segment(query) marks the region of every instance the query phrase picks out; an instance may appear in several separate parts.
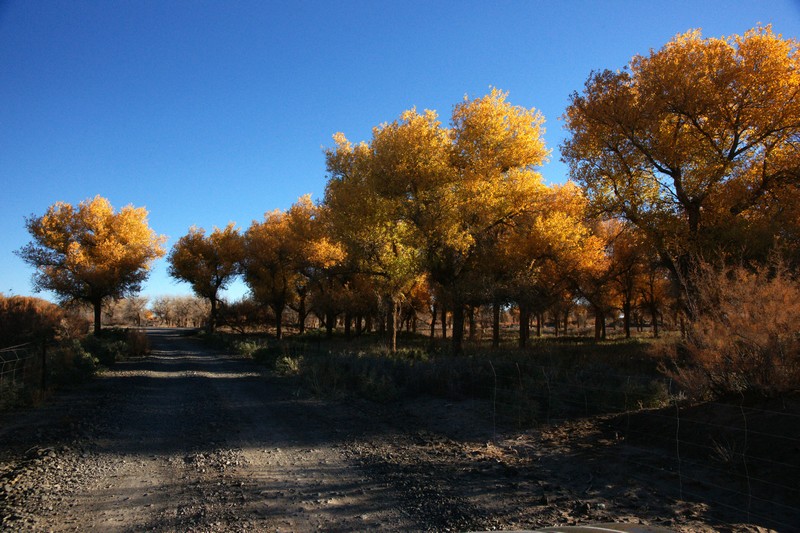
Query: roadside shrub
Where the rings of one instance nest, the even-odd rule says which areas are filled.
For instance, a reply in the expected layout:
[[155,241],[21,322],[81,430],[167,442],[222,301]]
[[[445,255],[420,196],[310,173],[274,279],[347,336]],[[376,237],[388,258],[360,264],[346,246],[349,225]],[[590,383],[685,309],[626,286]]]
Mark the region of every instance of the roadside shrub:
[[51,357],[53,364],[49,378],[52,384],[58,386],[67,385],[83,381],[95,374],[98,368],[99,360],[84,348],[83,344],[78,339],[74,339],[62,344],[57,347]]
[[285,376],[296,376],[300,375],[304,360],[303,356],[295,356],[295,357],[286,355],[281,357],[276,361],[275,370],[278,374]]
[[743,266],[729,266],[718,269],[709,264],[703,264],[697,269],[695,297],[691,303],[697,317],[689,326],[686,339],[674,349],[668,371],[692,396],[702,398],[710,395],[718,397],[734,394],[753,393],[766,396],[773,396],[798,390],[800,386],[800,335],[797,328],[800,323],[800,283],[782,261],[773,261],[768,265],[751,268]]
[[96,359],[101,364],[107,366],[113,365],[116,361],[125,357],[129,352],[127,343],[123,340],[117,340],[113,338],[101,336],[89,335],[82,342],[82,347]]
[[38,298],[17,296],[7,297],[0,295],[0,347],[12,346],[35,341],[49,342],[56,338],[59,334],[61,323],[66,314],[59,306],[45,300]]
[[260,345],[254,341],[247,340],[245,341],[235,341],[233,345],[235,352],[239,354],[247,357],[251,357],[255,351],[259,349]]
[[150,348],[148,339],[146,334],[140,330],[130,329],[126,332],[127,351],[129,356],[136,357],[143,356],[149,353]]

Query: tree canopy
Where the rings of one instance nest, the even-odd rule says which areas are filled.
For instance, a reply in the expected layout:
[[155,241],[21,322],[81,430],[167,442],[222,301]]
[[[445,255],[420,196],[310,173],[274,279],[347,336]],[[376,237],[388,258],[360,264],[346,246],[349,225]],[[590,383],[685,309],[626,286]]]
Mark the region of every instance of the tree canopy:
[[204,228],[190,227],[188,234],[180,238],[169,253],[169,274],[176,279],[190,283],[195,294],[210,301],[210,316],[207,328],[213,332],[216,326],[219,300],[219,291],[225,289],[230,281],[239,274],[244,251],[242,238],[233,222],[222,229],[216,228],[207,237]]
[[98,196],[75,205],[63,202],[54,203],[43,216],[32,216],[26,219],[26,227],[34,240],[16,252],[24,261],[36,269],[33,279],[35,289],[53,291],[63,302],[80,301],[91,304],[94,310],[94,331],[99,334],[101,327],[101,307],[104,300],[137,293],[148,276],[150,267],[154,260],[164,255],[163,244],[166,238],[157,235],[148,225],[146,209],[127,206],[115,212],[108,199]]
[[778,235],[778,228],[756,234],[750,231],[754,220],[770,220],[762,211],[777,212],[786,187],[795,187],[800,179],[800,55],[797,41],[776,36],[767,25],[729,38],[702,38],[698,30],[679,35],[660,49],[645,56],[635,56],[625,70],[592,72],[582,93],[574,93],[565,115],[567,129],[573,134],[563,145],[563,159],[569,163],[571,175],[584,187],[598,213],[626,218],[647,234],[676,278],[685,278],[690,270],[689,257],[714,249],[742,249],[751,256],[763,250],[763,235]]

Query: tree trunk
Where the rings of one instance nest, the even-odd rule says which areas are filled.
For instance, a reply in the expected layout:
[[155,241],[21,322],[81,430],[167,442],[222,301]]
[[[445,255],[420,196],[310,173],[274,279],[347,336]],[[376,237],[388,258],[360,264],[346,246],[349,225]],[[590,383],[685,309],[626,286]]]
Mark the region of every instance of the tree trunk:
[[351,335],[351,326],[352,318],[349,312],[346,312],[344,318],[344,330],[345,338],[349,339]]
[[554,336],[557,338],[559,335],[559,315],[558,311],[554,311]]
[[397,353],[397,335],[399,312],[399,305],[395,302],[394,298],[387,298],[389,311],[388,309],[387,318],[386,316],[390,353]]
[[537,338],[542,336],[542,313],[537,313],[536,316],[536,334]]
[[651,305],[650,308],[652,324],[653,336],[655,338],[659,338],[658,319],[658,313],[656,305]]
[[211,306],[209,322],[207,328],[209,333],[214,333],[216,326],[218,308],[217,307],[217,298],[213,296],[210,300]]
[[305,302],[306,298],[304,293],[299,299],[298,313],[299,317],[299,322],[298,326],[299,334],[303,334],[305,330],[306,308]]
[[463,348],[464,326],[465,318],[464,305],[456,302],[452,314],[452,342],[453,354],[457,356],[463,355]]
[[282,339],[282,317],[285,306],[286,305],[273,305],[272,307],[275,314],[276,336],[277,339]]
[[626,339],[629,339],[631,336],[631,302],[629,298],[623,302],[623,320],[624,334]]
[[355,324],[356,336],[361,336],[363,332],[363,316],[359,314],[355,318]]
[[601,321],[605,322],[601,312],[599,309],[595,309],[595,326],[594,339],[597,341],[601,339],[603,331],[603,329],[601,325]]
[[333,331],[335,324],[336,319],[336,315],[332,311],[328,311],[325,315],[326,336],[330,339],[333,335]]
[[430,337],[431,343],[433,343],[435,336],[436,321],[437,311],[437,306],[434,304],[431,309],[430,333]]
[[569,318],[569,309],[566,309],[564,313],[564,326],[563,330],[564,332],[564,336],[568,336]]
[[475,311],[475,307],[471,306],[470,305],[468,313],[469,335],[469,340],[473,343],[476,339],[476,328]]
[[102,300],[99,300],[92,302],[94,314],[94,335],[99,336],[101,332],[102,312]]
[[494,301],[492,308],[492,345],[494,348],[498,348],[500,343],[500,302]]
[[526,348],[530,332],[530,311],[527,305],[519,303],[519,348]]
[[443,304],[441,310],[442,333],[442,338],[444,341],[447,337],[447,312],[446,308]]

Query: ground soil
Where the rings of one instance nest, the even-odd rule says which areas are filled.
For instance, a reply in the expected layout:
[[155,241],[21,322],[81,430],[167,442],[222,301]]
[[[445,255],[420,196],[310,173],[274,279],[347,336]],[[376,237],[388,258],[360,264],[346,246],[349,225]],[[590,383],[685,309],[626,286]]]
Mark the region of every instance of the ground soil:
[[713,493],[691,498],[676,490],[672,451],[622,442],[613,428],[622,421],[603,418],[576,420],[522,433],[497,427],[485,402],[420,399],[382,404],[353,399],[314,399],[289,379],[277,377],[246,359],[217,353],[176,330],[148,330],[153,350],[148,357],[120,362],[87,385],[55,396],[44,406],[0,416],[0,515],[3,530],[14,531],[413,531],[455,531],[534,528],[546,526],[619,521],[658,525],[685,531],[764,531],[756,520],[748,523],[742,512],[712,513]]

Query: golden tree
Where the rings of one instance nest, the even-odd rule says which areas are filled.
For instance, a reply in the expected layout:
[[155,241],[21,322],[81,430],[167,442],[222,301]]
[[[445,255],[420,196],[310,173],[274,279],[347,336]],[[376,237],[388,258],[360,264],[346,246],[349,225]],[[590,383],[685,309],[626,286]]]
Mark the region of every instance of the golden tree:
[[396,335],[401,304],[407,299],[422,273],[419,227],[429,225],[434,209],[428,198],[440,177],[448,171],[448,139],[433,112],[427,110],[423,115],[411,110],[403,113],[399,120],[374,128],[372,143],[353,146],[341,133],[334,136],[336,146],[326,152],[329,177],[325,198],[326,215],[331,231],[344,246],[353,269],[359,274],[369,274],[386,310],[390,351],[396,351]]
[[76,207],[61,201],[50,207],[43,216],[32,216],[26,220],[26,226],[34,240],[16,252],[24,261],[37,269],[33,279],[35,289],[52,291],[64,302],[79,301],[91,304],[94,314],[94,333],[100,334],[102,303],[110,298],[119,298],[137,293],[148,276],[152,262],[164,254],[163,243],[166,238],[157,235],[148,225],[146,209],[127,206],[116,212],[107,199],[97,196],[93,199],[83,201]]
[[240,271],[240,264],[243,257],[242,237],[233,223],[229,223],[224,229],[215,228],[207,237],[204,228],[191,227],[187,235],[181,237],[173,247],[169,255],[169,274],[176,279],[190,283],[196,295],[209,300],[210,306],[210,316],[207,326],[209,331],[213,332],[217,324],[219,297],[219,291],[224,290]]
[[[770,27],[758,27],[741,36],[703,39],[698,30],[679,35],[662,48],[645,56],[635,56],[626,70],[593,72],[581,94],[574,93],[564,118],[572,136],[563,146],[563,159],[570,164],[572,176],[584,186],[596,208],[609,215],[622,217],[642,229],[655,246],[676,280],[685,281],[690,277],[692,258],[710,249],[737,249],[748,246],[747,222],[755,209],[764,208],[763,199],[781,199],[774,192],[788,184],[796,184],[800,176],[798,141],[800,134],[800,54],[797,41],[773,34]],[[767,209],[781,210],[774,202]],[[735,235],[731,228],[744,230]]]
[[[245,252],[242,263],[244,276],[255,300],[272,308],[276,319],[276,337],[282,338],[282,317],[286,307],[305,297],[305,286],[308,281],[304,276],[313,265],[324,267],[332,258],[335,262],[335,251],[311,230],[317,210],[309,196],[302,197],[285,212],[278,210],[266,213],[262,222],[253,222],[244,235]],[[297,306],[301,324],[305,317],[305,300]]]

